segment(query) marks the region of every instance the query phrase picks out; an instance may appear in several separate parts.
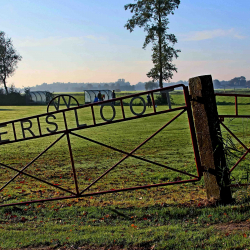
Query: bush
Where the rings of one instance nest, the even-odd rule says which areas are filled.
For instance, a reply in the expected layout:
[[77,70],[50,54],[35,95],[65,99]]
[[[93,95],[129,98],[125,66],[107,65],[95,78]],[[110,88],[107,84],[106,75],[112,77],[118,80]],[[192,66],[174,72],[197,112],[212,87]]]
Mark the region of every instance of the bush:
[[[168,105],[168,99],[166,98],[162,98],[164,97],[160,94],[158,95],[157,96],[155,100],[155,104],[158,105]],[[170,100],[171,104],[174,104],[173,98],[170,96]]]
[[25,105],[26,103],[26,99],[25,95],[21,95],[20,92],[18,92],[15,88],[13,84],[9,89],[9,93],[7,95],[2,88],[1,90],[0,88],[0,105]]
[[26,104],[26,100],[25,96],[23,96],[19,93],[10,93],[8,94],[0,94],[0,105],[24,105]]

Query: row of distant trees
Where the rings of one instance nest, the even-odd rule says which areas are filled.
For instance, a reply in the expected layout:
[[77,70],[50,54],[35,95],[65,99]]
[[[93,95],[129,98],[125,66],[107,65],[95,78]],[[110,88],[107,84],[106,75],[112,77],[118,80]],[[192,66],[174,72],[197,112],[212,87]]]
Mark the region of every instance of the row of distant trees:
[[[130,82],[126,82],[125,79],[119,79],[115,82],[103,83],[75,83],[67,82],[69,83],[55,82],[50,84],[44,83],[40,85],[37,85],[33,87],[30,87],[30,91],[38,91],[61,92],[82,92],[85,90],[100,90],[104,89],[120,91],[131,91],[138,90],[136,91],[150,90],[159,88],[159,83],[151,81],[145,82],[139,82],[135,85],[131,85]],[[246,88],[250,87],[250,80],[247,81],[245,77],[241,76],[242,77],[236,77],[228,81],[222,81],[216,80],[218,79],[213,80],[214,86],[215,89],[234,88]],[[168,83],[164,82],[163,87],[179,84],[183,84],[187,86],[189,81],[179,81],[177,82],[170,82]]]
[[115,82],[103,83],[75,83],[67,82],[69,83],[55,82],[50,84],[44,83],[40,85],[37,85],[33,87],[30,87],[30,91],[40,91],[61,92],[82,92],[85,90],[104,90],[104,89],[120,91],[131,91],[135,90],[135,87],[128,82],[125,81],[125,79],[117,79],[119,80]]
[[[111,90],[115,90],[116,92],[121,91],[137,91],[150,90],[154,89],[159,88],[159,84],[160,83],[151,81],[145,82],[139,82],[135,85],[131,85],[130,82],[127,82],[123,79],[117,79],[119,80],[115,82],[105,83],[73,83],[69,82],[67,83],[55,82],[50,84],[44,83],[40,85],[37,85],[33,87],[29,87],[30,91],[39,91],[60,92],[82,92],[85,90],[102,90],[106,89]],[[164,87],[176,84],[183,84],[187,85],[189,83],[185,81],[178,81],[180,82],[164,83],[163,84]],[[20,91],[24,91],[24,89],[20,89]]]
[[218,89],[221,88],[249,88],[250,86],[250,80],[245,80],[247,79],[243,76],[239,76],[241,77],[236,77],[228,81],[220,81],[216,79],[217,80],[213,80],[214,88]]
[[[159,88],[159,83],[151,81],[145,82],[139,82],[135,85],[131,85],[130,82],[126,82],[125,79],[119,79],[115,82],[103,83],[79,83],[67,82],[69,83],[55,82],[50,84],[44,83],[40,85],[37,85],[33,87],[29,87],[30,91],[38,91],[61,92],[82,92],[85,90],[103,90],[105,89],[119,91],[137,91],[150,90]],[[215,89],[245,88],[250,88],[250,80],[247,81],[245,77],[241,76],[242,77],[236,77],[228,81],[222,81],[216,80],[218,79],[213,80],[214,86]],[[168,83],[164,82],[163,87],[179,84],[183,84],[187,86],[189,81],[179,81],[177,82],[170,82]],[[23,89],[16,89],[22,92],[25,90]]]

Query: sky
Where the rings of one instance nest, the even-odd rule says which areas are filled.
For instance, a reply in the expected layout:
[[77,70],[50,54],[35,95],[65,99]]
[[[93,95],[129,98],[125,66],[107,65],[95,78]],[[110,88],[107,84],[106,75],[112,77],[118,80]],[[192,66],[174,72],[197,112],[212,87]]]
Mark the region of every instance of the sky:
[[[15,48],[22,57],[22,61],[18,63],[18,67],[14,75],[8,79],[8,85],[14,84],[18,88],[39,85],[45,82],[49,84],[55,82],[114,82],[121,78],[133,84],[150,80],[146,75],[153,66],[151,59],[152,50],[150,45],[144,50],[142,48],[146,33],[138,27],[131,33],[123,27],[132,15],[129,11],[124,11],[124,5],[135,1],[133,0],[0,0],[1,11],[0,20],[0,30],[5,32],[7,37],[11,38]],[[213,79],[229,80],[235,77],[244,76],[250,81],[250,0],[182,0],[174,15],[169,16],[169,33],[175,34],[178,41],[174,48],[181,50],[178,59],[173,61],[178,70],[170,81],[175,82],[181,80],[186,81],[190,78],[201,75],[212,75]]]

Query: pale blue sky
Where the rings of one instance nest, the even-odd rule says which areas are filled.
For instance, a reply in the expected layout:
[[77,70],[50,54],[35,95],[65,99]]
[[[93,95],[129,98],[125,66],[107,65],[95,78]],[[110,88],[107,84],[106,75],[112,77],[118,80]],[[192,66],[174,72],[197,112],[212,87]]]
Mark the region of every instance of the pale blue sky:
[[[145,34],[142,29],[137,28],[132,34],[124,28],[124,24],[131,16],[131,12],[123,10],[126,3],[133,3],[134,0],[0,0],[1,7],[0,24],[0,30],[4,31],[8,37],[12,38],[15,47],[23,57],[14,76],[8,80],[9,84],[14,83],[16,87],[31,86],[45,82],[49,83],[56,82],[113,82],[120,78],[124,78],[134,84],[140,81],[147,81],[146,73],[152,68],[150,45],[146,50],[142,49]],[[191,77],[210,73],[214,79],[227,80],[237,76],[244,76],[250,81],[250,24],[250,0],[182,0],[180,6],[170,18],[169,31],[175,34],[178,40],[175,48],[182,51],[175,63],[178,69],[178,73],[174,74],[172,81],[187,80]]]

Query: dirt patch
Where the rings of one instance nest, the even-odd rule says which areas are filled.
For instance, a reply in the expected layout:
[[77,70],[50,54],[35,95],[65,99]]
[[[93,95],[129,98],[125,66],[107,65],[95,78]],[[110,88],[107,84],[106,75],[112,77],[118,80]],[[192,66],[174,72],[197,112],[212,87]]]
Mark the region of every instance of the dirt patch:
[[215,226],[215,229],[229,233],[237,231],[241,231],[245,232],[250,230],[250,221],[246,220],[248,221],[244,221],[235,223],[231,222],[233,223],[228,222],[230,223],[226,223],[220,224]]

